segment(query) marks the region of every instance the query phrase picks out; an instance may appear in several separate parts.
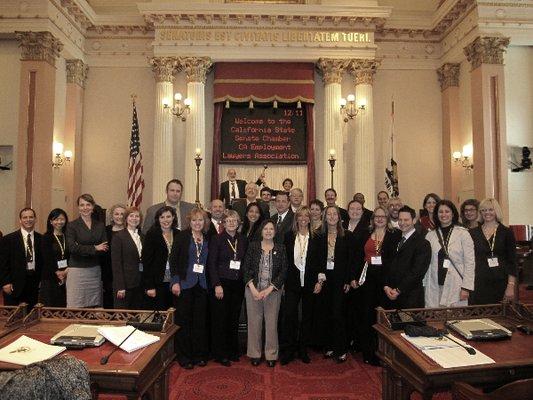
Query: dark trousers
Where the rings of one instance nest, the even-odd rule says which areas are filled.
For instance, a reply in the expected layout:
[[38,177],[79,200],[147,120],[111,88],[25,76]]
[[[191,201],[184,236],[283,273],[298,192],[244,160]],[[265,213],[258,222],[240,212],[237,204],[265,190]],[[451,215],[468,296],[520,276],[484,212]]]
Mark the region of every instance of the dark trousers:
[[58,279],[46,279],[41,281],[39,292],[39,302],[48,307],[66,307],[66,288],[65,284],[60,285]]
[[106,264],[102,266],[102,281],[103,295],[102,299],[103,303],[103,308],[108,309],[112,309],[114,306],[114,299],[115,299],[113,287],[113,278],[112,274],[111,265],[106,263]]
[[332,350],[334,358],[340,356],[346,353],[347,349],[346,336],[346,324],[344,312],[345,300],[345,296],[342,285],[328,285],[327,282],[324,288],[326,292],[327,310],[327,328],[325,332],[326,336],[326,350]]
[[219,300],[215,297],[214,290],[210,293],[211,319],[211,350],[214,358],[218,360],[227,358],[240,356],[238,333],[239,321],[244,295],[244,283],[240,280],[221,280],[221,285],[223,289],[223,298]]
[[153,298],[148,296],[144,293],[144,308],[150,310],[166,311],[169,308],[173,306],[173,296],[168,283],[162,283],[156,285],[156,296]]
[[114,290],[114,309],[124,309],[135,310],[144,308],[143,300],[144,292],[141,287],[132,288],[126,289],[124,298],[120,299],[116,297],[117,290]]
[[357,289],[351,289],[345,297],[346,302],[345,307],[346,335],[346,339],[348,347],[352,350],[354,350],[360,346],[361,334],[360,328],[360,324],[357,318],[358,314],[358,310],[361,306],[361,292]]
[[4,305],[11,306],[17,306],[23,302],[28,304],[28,309],[32,309],[38,301],[39,281],[38,275],[34,272],[27,272],[26,278],[24,283],[24,287],[21,293],[16,297],[12,295],[7,295],[4,291],[3,293]]
[[[282,303],[283,312],[281,328],[280,348],[283,353],[305,352],[312,342],[313,326],[313,304],[316,296],[309,289],[298,287],[300,288],[285,288],[284,300]],[[302,306],[301,319],[299,317],[299,307],[300,301]]]
[[208,352],[207,311],[207,291],[197,284],[192,288],[182,290],[179,296],[173,296],[175,311],[175,322],[180,328],[177,333],[175,342],[177,360],[181,365],[191,362],[196,362],[202,360],[207,360]]
[[383,284],[380,276],[382,267],[369,265],[367,272],[366,282],[360,288],[356,289],[359,293],[360,302],[357,308],[357,321],[359,326],[360,338],[360,344],[364,359],[374,358],[377,347],[377,335],[373,327],[377,319],[376,307],[384,305],[385,301],[385,296],[383,290]]

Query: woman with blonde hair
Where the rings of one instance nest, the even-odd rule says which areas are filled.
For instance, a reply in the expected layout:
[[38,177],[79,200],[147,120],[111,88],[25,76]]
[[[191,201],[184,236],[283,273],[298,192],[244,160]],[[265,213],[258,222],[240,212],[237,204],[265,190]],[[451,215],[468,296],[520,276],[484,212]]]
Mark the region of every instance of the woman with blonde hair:
[[103,300],[103,304],[104,308],[114,308],[115,297],[113,291],[113,284],[114,280],[111,257],[113,238],[115,234],[125,229],[125,217],[126,205],[119,203],[112,205],[109,211],[109,216],[110,222],[106,227],[106,233],[107,239],[110,249],[102,261]]
[[514,296],[517,270],[516,259],[516,245],[513,232],[503,224],[501,207],[496,199],[489,198],[482,201],[479,206],[479,225],[470,231],[474,242],[476,263],[475,288],[472,294],[471,304],[489,304],[498,303],[503,300],[512,300]]

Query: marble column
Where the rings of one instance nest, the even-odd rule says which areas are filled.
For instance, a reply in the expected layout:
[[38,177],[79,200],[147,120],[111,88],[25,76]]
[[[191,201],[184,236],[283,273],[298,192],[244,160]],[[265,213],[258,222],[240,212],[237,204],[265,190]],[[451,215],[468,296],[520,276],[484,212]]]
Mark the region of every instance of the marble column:
[[376,70],[379,64],[376,60],[356,59],[351,61],[349,69],[355,80],[355,88],[356,106],[359,107],[364,104],[366,109],[359,109],[356,119],[356,128],[355,136],[351,142],[354,147],[349,149],[349,153],[353,155],[352,165],[353,171],[346,173],[347,181],[348,195],[352,195],[358,192],[362,192],[365,196],[367,208],[373,209],[376,196],[374,128],[373,117],[373,83]]
[[[330,166],[328,160],[331,149],[335,150],[335,155],[336,161],[334,173],[334,187],[338,196],[337,204],[345,208],[347,196],[345,184],[346,168],[343,145],[343,139],[341,123],[340,105],[342,76],[348,64],[348,60],[340,59],[332,59],[322,58],[318,60],[317,67],[318,71],[322,74],[323,82],[325,87],[324,94],[324,118],[323,147],[318,149],[316,160],[317,170],[322,169],[321,180],[317,186],[317,197],[322,197],[325,190],[331,186],[330,177]],[[317,137],[322,133],[317,132]]]
[[163,108],[163,100],[166,99],[172,104],[174,95],[173,90],[174,74],[178,66],[178,59],[175,57],[154,57],[149,60],[156,82],[156,89],[154,131],[153,168],[152,185],[152,204],[160,202],[165,199],[165,190],[166,184],[169,180],[174,178],[173,131],[173,115]]
[[464,49],[465,54],[472,67],[471,74],[471,93],[474,175],[474,189],[475,197],[481,200],[488,197],[494,197],[500,202],[506,221],[508,216],[508,195],[506,123],[505,118],[505,98],[504,75],[503,54],[510,42],[510,38],[498,37],[478,37]]
[[54,115],[56,72],[55,62],[63,47],[62,43],[49,32],[17,32],[16,36],[20,43],[21,51],[19,113],[19,127],[15,167],[17,175],[16,212],[16,220],[18,220],[18,210],[27,206],[34,208],[38,218],[37,227],[40,232],[46,225],[46,217],[51,209],[52,197],[52,186],[53,170],[52,166]]
[[461,188],[461,175],[467,172],[460,165],[455,165],[452,155],[454,151],[462,151],[463,146],[460,128],[461,121],[460,116],[459,81],[460,64],[446,63],[436,70],[441,89],[442,109],[442,149],[443,171],[443,197],[454,201],[457,205],[459,202],[459,192]]
[[64,145],[65,149],[71,150],[73,154],[70,165],[65,168],[63,182],[66,200],[66,210],[69,215],[74,215],[77,208],[76,203],[76,199],[81,193],[82,151],[82,130],[83,108],[83,100],[85,84],[88,74],[88,67],[82,60],[76,59],[68,59],[66,63],[67,84],[66,91],[65,126],[64,139]]
[[206,162],[207,158],[205,119],[205,86],[207,74],[213,64],[210,58],[206,57],[184,57],[180,59],[180,64],[186,74],[187,86],[187,96],[191,101],[190,113],[187,118],[186,125],[185,156],[185,172],[184,181],[186,185],[184,195],[185,200],[194,202],[196,195],[196,168],[195,161],[196,149],[201,150],[202,163],[200,168],[199,187],[199,199],[204,207],[209,200],[207,196],[211,183]]

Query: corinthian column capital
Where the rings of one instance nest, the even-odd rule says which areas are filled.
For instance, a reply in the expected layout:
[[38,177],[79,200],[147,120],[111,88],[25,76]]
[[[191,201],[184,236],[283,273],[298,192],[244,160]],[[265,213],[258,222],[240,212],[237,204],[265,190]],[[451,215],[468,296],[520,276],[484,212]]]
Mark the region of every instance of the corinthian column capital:
[[375,73],[381,62],[377,60],[367,59],[353,59],[349,61],[348,70],[354,78],[356,86],[360,84],[364,84],[373,85]]
[[205,84],[208,73],[213,64],[212,60],[208,57],[184,57],[180,58],[180,67],[185,71],[186,77],[188,83],[193,82],[199,82]]
[[20,47],[22,48],[21,60],[26,61],[45,61],[55,67],[56,56],[57,58],[63,48],[63,44],[49,32],[45,31],[41,31],[39,32],[15,32],[16,36],[20,43]]
[[342,75],[346,69],[349,63],[349,60],[343,59],[338,59],[320,58],[318,61],[316,66],[318,71],[322,74],[324,84],[335,83],[342,83]]
[[88,67],[82,60],[78,59],[70,59],[66,61],[67,83],[73,83],[78,85],[83,88],[85,87],[85,83],[88,75]]
[[445,63],[439,68],[437,70],[438,79],[440,84],[441,92],[450,87],[455,87],[459,86],[460,64],[456,63]]
[[153,57],[149,59],[156,82],[169,82],[173,83],[175,78],[174,75],[175,72],[179,72],[179,59],[175,57]]
[[475,69],[482,64],[503,64],[503,55],[510,42],[510,38],[506,37],[477,37],[475,40],[464,48],[464,52],[473,69]]

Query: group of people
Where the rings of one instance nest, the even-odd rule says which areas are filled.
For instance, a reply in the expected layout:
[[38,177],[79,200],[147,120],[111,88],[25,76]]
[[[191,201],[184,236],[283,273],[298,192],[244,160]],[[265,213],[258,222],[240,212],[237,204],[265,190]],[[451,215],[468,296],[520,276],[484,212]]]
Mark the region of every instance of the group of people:
[[175,342],[177,361],[185,369],[206,365],[210,358],[227,367],[241,358],[238,333],[242,304],[246,306],[247,330],[247,354],[253,365],[259,365],[263,357],[268,365],[287,364],[297,358],[306,363],[310,363],[308,348],[321,348],[325,356],[341,364],[352,350],[362,351],[365,362],[376,365],[376,337],[372,327],[376,320],[376,307],[398,309],[496,303],[513,296],[516,275],[515,242],[512,232],[503,225],[500,206],[495,199],[465,201],[458,212],[454,204],[432,193],[426,196],[418,219],[415,210],[383,191],[377,195],[378,206],[373,210],[366,209],[364,194],[356,193],[345,209],[336,204],[337,194],[333,187],[324,192],[325,204],[317,199],[303,205],[303,192],[286,179],[282,190],[274,191],[265,186],[259,192],[258,182],[239,184],[233,170],[221,189],[221,197],[211,202],[208,212],[182,200],[183,184],[177,178],[167,182],[165,202],[148,207],[145,218],[138,208],[117,204],[110,208],[110,224],[106,225],[95,217],[95,201],[90,194],[82,194],[77,201],[79,217],[70,222],[65,211],[55,208],[48,216],[46,234],[35,233],[36,214],[30,207],[20,210],[20,229],[3,237],[0,243],[0,284],[6,306],[25,302],[32,306],[39,302],[52,307],[98,307],[165,310],[174,306],[176,324],[180,326]]

